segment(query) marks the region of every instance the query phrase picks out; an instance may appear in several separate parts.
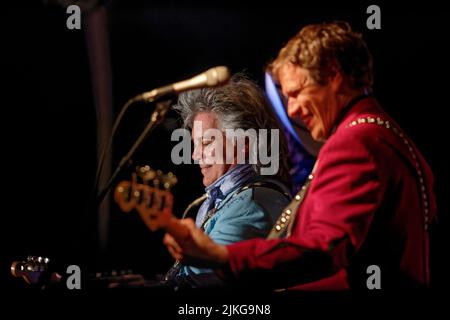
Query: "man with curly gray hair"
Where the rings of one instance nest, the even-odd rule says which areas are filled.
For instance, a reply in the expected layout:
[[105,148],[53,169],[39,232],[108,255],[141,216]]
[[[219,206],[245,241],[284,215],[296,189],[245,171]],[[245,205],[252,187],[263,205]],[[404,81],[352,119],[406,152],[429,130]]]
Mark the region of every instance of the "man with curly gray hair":
[[[220,87],[195,90],[181,94],[177,103],[174,107],[181,115],[185,127],[191,130],[194,147],[192,158],[200,166],[207,197],[200,207],[196,217],[196,225],[215,242],[225,245],[248,239],[266,237],[281,211],[289,203],[290,189],[285,185],[289,180],[286,153],[287,148],[276,119],[263,93],[256,84],[241,74],[235,74],[229,83]],[[211,269],[204,269],[178,263],[166,274],[166,283],[178,287],[202,287],[219,286],[224,284]]]

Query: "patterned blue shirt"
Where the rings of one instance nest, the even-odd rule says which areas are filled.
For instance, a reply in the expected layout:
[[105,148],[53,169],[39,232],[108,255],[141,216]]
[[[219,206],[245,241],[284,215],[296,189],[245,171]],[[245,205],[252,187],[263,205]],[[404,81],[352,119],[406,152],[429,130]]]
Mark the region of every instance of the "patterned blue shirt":
[[[205,189],[209,196],[200,207],[196,221],[197,226],[203,226],[205,233],[218,244],[226,245],[236,242],[258,237],[266,237],[281,212],[289,204],[289,199],[279,191],[266,187],[255,187],[236,192],[258,177],[250,165],[237,165],[214,183]],[[218,277],[212,269],[204,269],[188,266],[182,266],[175,278],[179,286],[198,287],[219,286],[224,285],[223,281]],[[213,208],[217,209],[213,215],[205,222],[206,213]]]

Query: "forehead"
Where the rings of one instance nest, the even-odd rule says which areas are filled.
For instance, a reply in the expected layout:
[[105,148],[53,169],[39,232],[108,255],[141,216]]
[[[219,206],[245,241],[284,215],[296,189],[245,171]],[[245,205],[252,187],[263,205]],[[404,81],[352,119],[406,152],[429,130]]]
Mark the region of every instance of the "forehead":
[[278,74],[279,81],[284,95],[288,95],[288,94],[301,89],[309,82],[309,72],[305,69],[291,63],[287,63],[280,67]]
[[197,114],[196,114],[194,118],[194,123],[192,129],[192,135],[193,139],[199,138],[209,133],[204,131],[211,129],[219,129],[218,123],[218,119],[215,113],[209,112],[202,112]]

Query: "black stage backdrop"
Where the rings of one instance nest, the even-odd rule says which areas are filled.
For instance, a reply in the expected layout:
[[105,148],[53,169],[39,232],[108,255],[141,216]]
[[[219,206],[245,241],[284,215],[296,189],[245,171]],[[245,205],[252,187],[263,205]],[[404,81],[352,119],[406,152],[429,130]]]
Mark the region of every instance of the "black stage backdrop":
[[[335,2],[298,3],[294,5],[279,1],[257,5],[244,5],[243,1],[235,2],[187,4],[183,2],[79,1],[88,8],[83,11],[81,30],[69,30],[66,26],[67,17],[65,1],[9,1],[2,13],[0,24],[2,94],[1,105],[2,213],[0,217],[0,286],[21,287],[21,282],[9,275],[10,263],[30,255],[44,255],[50,257],[59,267],[74,264],[81,265],[84,274],[100,271],[129,270],[149,276],[164,272],[172,261],[161,242],[162,232],[150,233],[134,211],[124,215],[112,201],[109,219],[99,235],[99,221],[96,211],[88,208],[96,168],[98,129],[110,117],[115,117],[126,101],[135,94],[190,77],[216,65],[228,65],[233,73],[244,70],[262,86],[264,66],[274,57],[281,46],[306,23],[345,19],[363,34],[374,57],[375,92],[384,107],[407,131],[422,151],[435,173],[441,224],[433,239],[432,257],[433,285],[438,288],[446,277],[443,263],[444,235],[448,230],[447,182],[449,178],[447,107],[448,83],[447,14],[440,5],[427,2],[392,5],[384,2],[347,4]],[[176,211],[179,216],[186,205],[203,192],[199,170],[193,165],[174,166],[170,161],[170,132],[179,125],[176,115],[170,112],[167,121],[152,134],[135,156],[133,166],[122,173],[120,179],[128,179],[134,166],[146,164],[165,171],[172,170],[180,181],[174,189]],[[114,145],[113,167],[128,149],[145,125],[152,110],[150,106],[139,104],[131,108],[118,132]],[[369,30],[366,26],[367,6],[376,3],[381,7],[381,30]],[[99,99],[105,107],[106,119],[99,116]],[[88,18],[89,14],[98,14],[97,18]]]

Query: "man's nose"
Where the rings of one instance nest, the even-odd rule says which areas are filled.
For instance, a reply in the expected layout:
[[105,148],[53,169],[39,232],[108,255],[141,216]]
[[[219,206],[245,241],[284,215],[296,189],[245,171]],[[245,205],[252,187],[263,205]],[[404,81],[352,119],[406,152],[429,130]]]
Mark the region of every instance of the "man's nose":
[[300,105],[296,99],[290,98],[288,100],[287,112],[289,117],[293,117],[294,116],[298,113],[299,113],[300,109]]
[[202,159],[202,151],[201,144],[199,143],[196,145],[194,145],[193,153],[192,154],[192,158],[194,161],[198,161]]

